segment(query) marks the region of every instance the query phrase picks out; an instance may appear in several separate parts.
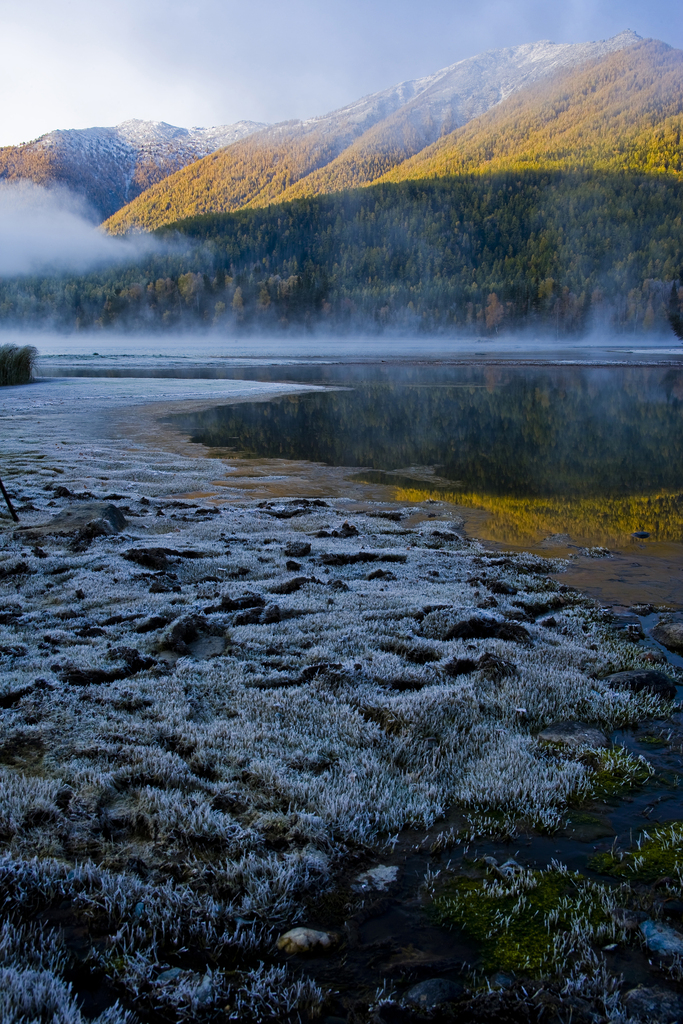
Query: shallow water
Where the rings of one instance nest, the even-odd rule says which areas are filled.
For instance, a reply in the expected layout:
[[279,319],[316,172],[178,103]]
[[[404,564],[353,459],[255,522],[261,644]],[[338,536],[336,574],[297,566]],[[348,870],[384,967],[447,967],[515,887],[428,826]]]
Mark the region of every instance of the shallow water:
[[[204,386],[195,394],[205,405],[167,418],[155,409],[154,438],[172,446],[187,438],[221,461],[230,476],[216,488],[215,500],[237,501],[303,495],[391,501],[412,505],[434,502],[434,516],[457,507],[469,534],[500,547],[549,553],[571,559],[567,581],[612,606],[640,603],[683,608],[683,363],[678,349],[571,351],[540,355],[507,346],[474,363],[472,357],[413,360],[350,359],[344,361],[301,356],[282,359],[177,352],[139,357],[111,354],[49,355],[41,361],[43,372],[79,378],[101,388],[107,378],[118,388],[128,380],[141,392],[166,380],[169,387],[156,400],[188,399],[182,381]],[[305,384],[330,389],[274,399],[231,404],[218,381],[284,385]],[[102,428],[151,436],[151,417],[106,422]],[[212,380],[216,382],[215,407],[210,409]]]
[[551,552],[572,559],[571,580],[607,603],[647,602],[679,607],[683,586],[683,366],[539,366],[374,363],[376,364],[252,367],[232,371],[243,377],[336,385],[337,390],[285,397],[271,402],[224,406],[170,418],[172,426],[226,459],[253,484],[254,475],[272,481],[269,496],[313,485],[335,495],[388,498],[405,504],[429,500],[460,507],[471,533],[500,546]]

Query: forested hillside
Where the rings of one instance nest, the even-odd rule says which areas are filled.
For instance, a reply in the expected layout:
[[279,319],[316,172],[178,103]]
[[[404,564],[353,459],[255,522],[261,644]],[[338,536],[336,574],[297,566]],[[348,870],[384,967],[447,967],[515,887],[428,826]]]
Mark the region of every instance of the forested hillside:
[[614,171],[625,170],[651,174],[680,174],[683,170],[682,134],[683,128],[683,52],[656,41],[644,41],[626,50],[618,52],[512,96],[470,124],[444,137],[388,173],[384,180],[399,181],[472,172],[482,174],[511,169],[570,169],[585,168]]
[[555,44],[545,41],[486,53],[459,62],[422,79],[402,83],[318,118],[277,124],[183,169],[148,190],[109,219],[105,229],[116,235],[132,229],[152,230],[177,220],[205,213],[233,211],[245,207],[259,207],[300,197],[333,192],[370,183],[438,139],[440,135],[472,121],[510,95],[534,83],[633,45],[641,37],[627,31],[611,39],[597,43]]
[[22,278],[0,281],[0,317],[6,323],[47,323],[68,328],[115,325],[147,328],[203,324],[227,331],[275,329],[304,324],[336,331],[367,328],[465,332],[489,335],[532,325],[558,338],[602,327],[635,336],[654,330],[668,330],[667,312],[683,313],[683,289],[677,289],[683,263],[683,180],[675,175],[639,175],[631,173],[526,171],[381,185],[232,214],[210,215],[183,221],[157,233],[166,250],[139,263],[78,277]]

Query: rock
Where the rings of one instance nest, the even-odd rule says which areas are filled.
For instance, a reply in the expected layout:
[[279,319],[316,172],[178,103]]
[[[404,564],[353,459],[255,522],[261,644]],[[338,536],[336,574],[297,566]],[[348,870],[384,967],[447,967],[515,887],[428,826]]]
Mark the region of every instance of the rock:
[[279,604],[269,604],[264,609],[260,620],[265,624],[272,624],[281,621],[282,613]]
[[226,593],[221,596],[220,604],[217,609],[206,609],[207,612],[215,610],[221,610],[227,612],[242,611],[246,609],[257,608],[263,608],[265,604],[265,600],[260,594],[256,594],[252,592],[248,592],[236,598],[232,598]]
[[683,954],[683,935],[679,932],[662,922],[650,920],[644,920],[639,927],[649,949],[656,952]]
[[206,973],[203,977],[195,992],[195,997],[200,1005],[210,1002],[214,993],[211,975]]
[[161,984],[166,984],[177,979],[183,972],[181,968],[175,967],[166,970],[159,974],[156,981]]
[[370,888],[379,891],[387,891],[396,881],[398,876],[399,868],[395,866],[380,865],[358,875],[355,881],[353,888],[357,890],[364,891]]
[[514,985],[514,978],[501,972],[499,972],[489,979],[490,986],[494,989],[508,989]]
[[290,541],[285,548],[284,552],[287,557],[294,557],[292,558],[304,557],[310,553],[311,549],[311,544],[303,541]]
[[520,864],[513,859],[510,858],[496,869],[502,878],[512,878],[522,873],[523,869]]
[[278,949],[289,954],[299,954],[313,952],[321,952],[331,949],[337,944],[338,938],[335,934],[302,927],[298,927],[290,930],[282,935],[278,940],[277,945]]
[[464,640],[497,638],[502,640],[520,643],[528,646],[532,645],[531,636],[524,627],[515,622],[502,622],[489,618],[474,617],[468,620],[456,624],[449,629],[443,639],[447,640],[460,639]]
[[405,995],[405,1001],[421,1008],[428,1009],[457,1000],[464,992],[463,986],[459,983],[439,978],[434,978],[422,982],[412,987]]
[[603,732],[595,727],[579,721],[574,720],[555,723],[538,734],[538,739],[544,742],[572,746],[588,746],[594,748],[604,748],[609,746],[609,741]]
[[615,908],[611,914],[613,920],[618,927],[628,931],[634,931],[638,929],[639,925],[647,919],[647,914],[642,911],[626,908]]
[[631,990],[622,997],[622,1001],[630,1017],[636,1017],[646,1021],[655,1021],[659,1024],[676,1024],[683,1016],[683,998],[677,993],[656,987],[650,988],[640,986]]
[[159,642],[159,651],[168,650],[182,656],[192,655],[199,659],[215,656],[223,651],[225,644],[225,638],[219,626],[211,623],[202,615],[191,614],[177,619]]
[[168,566],[168,555],[177,555],[177,552],[165,548],[155,547],[149,547],[147,548],[138,548],[130,549],[122,553],[122,557],[128,561],[138,564],[142,567],[157,570],[165,570]]
[[271,593],[281,595],[288,595],[296,592],[308,583],[315,582],[319,582],[313,577],[300,576],[291,578],[271,588]]
[[371,580],[382,579],[391,581],[396,579],[395,574],[387,570],[377,569],[366,575],[366,579]]
[[637,693],[645,691],[666,700],[673,700],[676,696],[676,685],[669,675],[656,670],[646,669],[637,669],[614,673],[602,680],[614,689],[627,689]]
[[105,502],[84,502],[77,506],[65,509],[53,517],[50,522],[25,528],[21,528],[21,532],[36,538],[49,535],[66,535],[89,529],[98,535],[113,535],[121,532],[127,524],[125,516],[116,506]]
[[683,623],[679,622],[660,622],[652,629],[652,637],[669,650],[680,653],[683,652]]

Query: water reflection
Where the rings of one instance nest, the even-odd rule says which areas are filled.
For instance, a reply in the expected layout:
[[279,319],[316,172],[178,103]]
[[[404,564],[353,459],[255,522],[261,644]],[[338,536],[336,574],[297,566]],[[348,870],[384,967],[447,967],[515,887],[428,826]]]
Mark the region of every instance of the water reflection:
[[[492,511],[502,541],[537,537],[545,533],[565,533],[591,543],[606,543],[643,529],[659,540],[683,540],[683,371],[675,367],[555,367],[461,366],[401,367],[382,366],[379,372],[365,366],[356,379],[348,370],[333,381],[349,388],[214,409],[172,420],[195,441],[246,458],[283,458],[361,469],[354,479],[391,486],[398,501],[414,501],[433,497]],[[435,474],[428,483],[419,467],[431,467]]]

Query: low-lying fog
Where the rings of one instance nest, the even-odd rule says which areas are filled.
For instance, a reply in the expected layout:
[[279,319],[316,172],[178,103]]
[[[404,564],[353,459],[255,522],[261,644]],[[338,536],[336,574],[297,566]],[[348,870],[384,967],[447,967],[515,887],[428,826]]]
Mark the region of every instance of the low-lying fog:
[[92,361],[94,370],[99,360],[121,359],[132,364],[138,359],[189,362],[230,359],[287,360],[403,359],[520,358],[600,360],[682,357],[683,347],[673,338],[634,339],[602,333],[583,338],[558,340],[554,337],[528,333],[489,338],[416,335],[412,337],[381,335],[333,336],[317,333],[288,333],[282,336],[234,335],[216,331],[136,333],[100,331],[68,334],[50,331],[0,331],[0,344],[33,344],[42,358],[37,371],[52,375],[67,356]]

